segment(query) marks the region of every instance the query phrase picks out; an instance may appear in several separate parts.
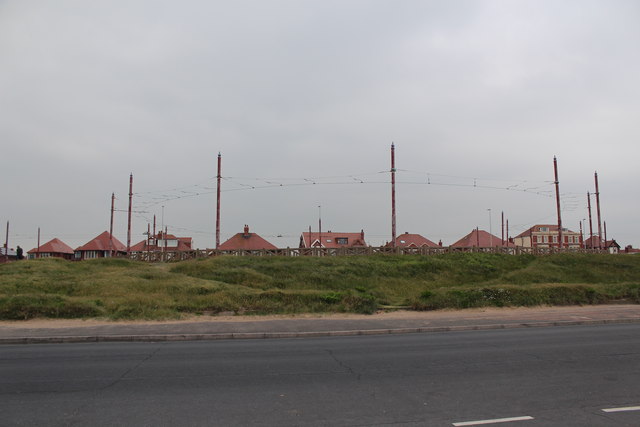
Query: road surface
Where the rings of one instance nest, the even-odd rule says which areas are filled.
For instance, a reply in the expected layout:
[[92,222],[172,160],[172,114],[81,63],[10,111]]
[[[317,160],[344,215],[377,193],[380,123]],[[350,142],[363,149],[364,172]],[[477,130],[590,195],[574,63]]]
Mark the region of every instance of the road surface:
[[50,344],[0,346],[0,425],[95,426],[107,425],[160,426],[251,425],[280,426],[308,425],[319,426],[441,426],[484,425],[489,422],[507,426],[640,426],[640,324],[395,335],[269,340],[139,343]]

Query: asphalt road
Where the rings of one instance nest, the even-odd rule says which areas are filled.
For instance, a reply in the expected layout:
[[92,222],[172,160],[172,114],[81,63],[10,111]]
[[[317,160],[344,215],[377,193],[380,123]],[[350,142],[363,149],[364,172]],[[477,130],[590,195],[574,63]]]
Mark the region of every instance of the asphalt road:
[[640,325],[634,324],[418,334],[270,340],[141,343],[116,343],[12,345],[0,346],[0,425],[94,426],[107,425],[155,426],[256,425],[281,426],[298,425],[357,426],[367,425],[438,426],[466,425],[472,421],[518,418],[505,426],[640,426],[640,410],[603,412],[612,409],[640,406]]

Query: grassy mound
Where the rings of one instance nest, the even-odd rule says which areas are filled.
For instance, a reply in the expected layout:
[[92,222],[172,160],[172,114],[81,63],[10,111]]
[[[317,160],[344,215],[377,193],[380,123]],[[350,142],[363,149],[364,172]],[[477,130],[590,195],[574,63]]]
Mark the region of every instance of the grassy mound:
[[492,306],[513,306],[585,304],[597,304],[617,301],[640,302],[640,257],[621,255],[563,254],[540,257],[474,253],[458,253],[430,256],[278,257],[217,257],[170,264],[148,264],[121,259],[104,259],[76,262],[53,259],[26,261],[0,265],[0,319],[103,317],[114,319],[157,319],[178,318],[184,313],[209,314],[225,312],[265,314],[270,313],[339,312],[372,313],[381,306],[404,306],[419,310]]

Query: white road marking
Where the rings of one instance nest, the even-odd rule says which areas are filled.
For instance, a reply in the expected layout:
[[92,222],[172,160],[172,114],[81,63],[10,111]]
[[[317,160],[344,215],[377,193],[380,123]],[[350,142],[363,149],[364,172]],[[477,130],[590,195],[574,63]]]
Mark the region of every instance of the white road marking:
[[521,416],[519,417],[515,417],[495,419],[481,420],[472,421],[460,422],[453,423],[453,426],[459,427],[466,426],[485,425],[490,424],[510,422],[516,421],[533,420],[534,418],[530,416]]
[[640,411],[640,406],[635,406],[631,407],[626,407],[614,408],[602,409],[603,412],[611,413],[614,412],[636,411]]

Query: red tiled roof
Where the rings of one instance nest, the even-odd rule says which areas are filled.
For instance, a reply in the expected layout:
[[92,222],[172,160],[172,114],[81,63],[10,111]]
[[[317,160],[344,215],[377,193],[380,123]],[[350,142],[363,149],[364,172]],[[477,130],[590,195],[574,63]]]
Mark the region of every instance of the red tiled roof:
[[[558,232],[558,224],[537,224],[524,231],[515,237],[517,238],[524,237],[528,237],[532,233],[537,232],[541,232],[540,227],[544,227],[548,228],[548,232]],[[563,233],[577,233],[571,230],[567,229],[563,227]]]
[[251,250],[272,249],[276,249],[278,248],[257,234],[249,232],[248,226],[245,226],[245,232],[236,234],[220,245],[218,249],[223,250]]
[[[323,232],[320,235],[316,232],[303,232],[301,236],[300,247],[319,247],[318,240],[320,236],[322,238],[321,247],[331,248],[350,247],[357,247],[366,246],[366,243],[364,239],[364,232],[362,231],[358,233],[350,233],[332,232],[329,231]],[[340,244],[337,239],[346,239],[347,243],[345,244]]]
[[[590,237],[585,240],[583,244],[585,248],[595,248],[599,247],[600,239],[598,235],[593,235],[595,236]],[[619,244],[613,239],[609,240],[603,241],[603,247],[605,248],[616,247],[620,248]]]
[[513,243],[508,243],[506,240],[503,246],[501,238],[491,234],[483,230],[474,229],[473,231],[451,245],[453,247],[491,247],[514,246]]
[[421,235],[417,234],[405,233],[396,237],[396,247],[439,247],[439,245]]
[[77,248],[76,251],[107,251],[112,250],[120,252],[126,252],[126,246],[113,236],[112,239],[112,245],[110,245],[109,240],[109,232],[105,231],[84,245]]
[[57,238],[55,238],[40,246],[39,251],[37,247],[32,249],[28,252],[29,254],[36,253],[50,253],[69,254],[73,254],[74,250],[69,246]]

